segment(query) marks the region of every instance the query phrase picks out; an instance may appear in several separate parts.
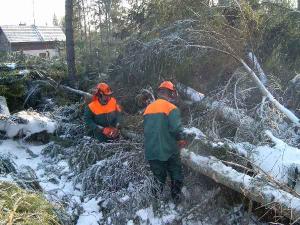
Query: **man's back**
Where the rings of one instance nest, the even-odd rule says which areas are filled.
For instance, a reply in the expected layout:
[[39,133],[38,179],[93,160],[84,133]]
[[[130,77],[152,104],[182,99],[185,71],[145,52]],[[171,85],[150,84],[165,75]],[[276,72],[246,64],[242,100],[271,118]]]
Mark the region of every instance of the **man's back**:
[[177,107],[171,103],[167,101],[162,99],[158,99],[147,107],[144,113],[144,126],[145,146],[146,152],[145,150],[146,160],[158,160],[165,161],[169,159],[173,154],[180,153],[177,145],[177,140],[179,140],[179,136],[181,131],[181,126],[180,113]]

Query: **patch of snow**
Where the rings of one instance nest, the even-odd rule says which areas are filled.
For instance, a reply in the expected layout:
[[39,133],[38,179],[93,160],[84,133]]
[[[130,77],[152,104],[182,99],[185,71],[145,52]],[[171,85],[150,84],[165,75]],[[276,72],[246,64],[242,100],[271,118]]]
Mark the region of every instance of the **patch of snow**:
[[77,225],[99,225],[99,221],[103,218],[101,211],[100,213],[100,208],[98,204],[99,202],[99,200],[93,198],[89,200],[86,200],[82,205],[84,211],[79,217],[78,222],[77,220]]
[[280,182],[287,184],[289,176],[289,169],[294,169],[297,167],[300,171],[300,149],[290,146],[283,141],[275,137],[270,131],[266,131],[266,133],[271,139],[275,143],[275,147],[266,146],[260,146],[254,149],[254,150],[250,156],[251,161],[265,172],[271,175],[275,179]]
[[131,220],[130,219],[127,223],[127,225],[134,225],[134,222]]
[[15,63],[5,63],[4,65],[12,70],[16,69],[17,64]]
[[[169,211],[171,212],[166,212],[166,214],[161,217],[156,217],[154,213],[152,205],[150,207],[143,209],[138,210],[136,213],[137,216],[142,220],[141,223],[143,225],[159,225],[170,224],[176,219],[177,213],[176,211],[172,210]],[[169,207],[171,208],[170,205]]]
[[125,202],[129,200],[131,198],[127,195],[126,195],[120,199],[120,202],[124,203]]
[[8,139],[9,140],[5,140],[0,143],[0,153],[2,154],[9,155],[18,167],[25,166],[30,166],[32,169],[37,170],[38,166],[42,161],[40,157],[34,158],[32,158],[28,152],[25,150],[28,149],[35,153],[40,154],[40,153],[44,147],[45,148],[47,145],[38,146],[34,146],[23,144],[20,142],[15,141]]
[[25,70],[21,70],[19,71],[19,75],[25,75],[30,73],[30,71],[26,69]]
[[195,127],[190,127],[192,128],[184,128],[183,132],[187,134],[193,134],[195,135],[195,139],[202,139],[207,136],[199,129]]

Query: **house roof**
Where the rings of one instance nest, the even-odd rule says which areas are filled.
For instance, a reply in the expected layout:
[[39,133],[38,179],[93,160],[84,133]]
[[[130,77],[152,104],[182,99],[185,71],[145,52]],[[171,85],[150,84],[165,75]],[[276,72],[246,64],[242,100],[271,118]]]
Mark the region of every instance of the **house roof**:
[[55,27],[37,26],[31,25],[33,26],[24,26],[6,25],[2,25],[4,26],[0,26],[0,27],[7,39],[10,43],[31,42],[42,42],[61,41],[65,41],[66,39],[65,35],[60,27]]

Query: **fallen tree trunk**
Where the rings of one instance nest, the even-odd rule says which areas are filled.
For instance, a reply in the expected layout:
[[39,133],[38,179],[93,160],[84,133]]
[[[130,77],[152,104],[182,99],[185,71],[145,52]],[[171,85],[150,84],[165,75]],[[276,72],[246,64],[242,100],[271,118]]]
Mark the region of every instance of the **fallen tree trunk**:
[[197,104],[205,109],[215,112],[217,117],[221,118],[225,120],[236,127],[241,129],[243,131],[249,133],[249,132],[254,133],[256,132],[259,126],[259,124],[252,118],[244,114],[243,112],[227,106],[227,105],[219,101],[214,101],[207,97],[204,97],[204,95],[190,87],[188,87],[181,83],[178,83],[176,87],[179,92],[185,96],[191,101]]
[[241,59],[240,60],[240,61],[243,66],[250,75],[253,80],[256,84],[263,96],[264,96],[269,99],[270,103],[271,101],[275,107],[286,116],[289,120],[295,124],[295,125],[300,126],[299,118],[296,117],[293,112],[292,112],[281,104],[281,103],[277,101],[274,97],[268,90],[260,80],[252,69]]
[[259,76],[259,78],[264,85],[266,85],[268,81],[267,77],[258,61],[257,57],[256,56],[253,52],[249,52],[247,56],[250,61],[252,65],[253,64],[254,69],[256,70]]
[[296,197],[285,191],[279,189],[275,187],[267,182],[262,180],[261,177],[251,177],[243,173],[238,172],[232,168],[226,165],[219,160],[214,157],[204,157],[196,154],[188,150],[184,149],[181,153],[182,159],[184,164],[191,168],[195,171],[211,178],[216,182],[221,184],[240,193],[248,198],[252,200],[260,203],[265,206],[274,210],[292,220],[292,221],[298,219],[300,216],[300,199]]
[[84,91],[72,88],[68,86],[59,84],[54,81],[55,80],[49,79],[47,80],[39,80],[33,81],[40,84],[41,84],[50,86],[54,88],[57,88],[63,91],[65,91],[72,92],[72,93],[80,95],[88,99],[90,99],[92,98],[92,94],[89,93]]
[[238,62],[242,64],[244,68],[248,73],[257,86],[259,90],[264,97],[268,98],[271,103],[281,112],[293,123],[297,126],[300,126],[300,123],[299,118],[296,117],[293,112],[292,112],[281,104],[278,100],[276,100],[274,96],[269,91],[261,81],[256,74],[242,58],[229,51],[220,49],[215,47],[203,45],[189,45],[189,47],[203,49],[208,49],[216,51],[229,56],[233,58]]

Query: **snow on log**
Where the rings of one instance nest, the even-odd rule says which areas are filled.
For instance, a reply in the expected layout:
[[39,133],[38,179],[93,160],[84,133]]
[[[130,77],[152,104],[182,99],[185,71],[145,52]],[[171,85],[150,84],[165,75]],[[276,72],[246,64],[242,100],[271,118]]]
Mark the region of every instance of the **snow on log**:
[[264,85],[266,85],[268,81],[267,77],[259,63],[257,58],[255,54],[253,52],[249,52],[247,56],[248,56],[248,58],[253,65],[255,70],[258,74],[261,81]]
[[205,95],[199,92],[194,89],[183,84],[178,82],[176,85],[177,90],[185,97],[189,99],[193,102],[200,102],[204,99]]
[[248,157],[251,162],[273,178],[275,180],[283,184],[287,184],[293,188],[294,188],[296,192],[300,191],[299,175],[300,167],[300,149],[293,147],[289,145],[283,141],[277,138],[269,131],[265,131],[266,134],[271,140],[275,145],[272,147],[265,145],[256,147],[253,151],[249,152]]
[[48,133],[53,133],[56,129],[57,125],[56,122],[47,117],[40,114],[36,112],[26,111],[21,111],[11,116],[6,120],[4,125],[2,131],[5,131],[7,137],[12,138],[18,136],[23,136],[27,137],[31,135],[32,134],[39,133],[43,131],[45,131]]
[[256,131],[259,125],[254,119],[244,114],[243,112],[227,106],[227,105],[219,101],[214,101],[207,97],[190,87],[185,86],[184,84],[178,83],[176,87],[177,87],[178,91],[186,97],[193,102],[198,104],[202,107],[209,110],[216,112],[216,115],[221,118],[225,120],[236,127],[238,127],[244,131],[248,132],[249,131],[253,132],[252,133]]
[[219,183],[244,195],[248,198],[252,200],[260,203],[275,210],[279,213],[291,219],[292,220],[297,220],[300,216],[300,199],[287,192],[277,188],[273,186],[259,177],[251,177],[243,173],[238,172],[231,167],[225,165],[219,160],[214,157],[204,157],[196,154],[184,148],[181,152],[183,163],[197,172],[198,172],[213,179],[215,182]]

